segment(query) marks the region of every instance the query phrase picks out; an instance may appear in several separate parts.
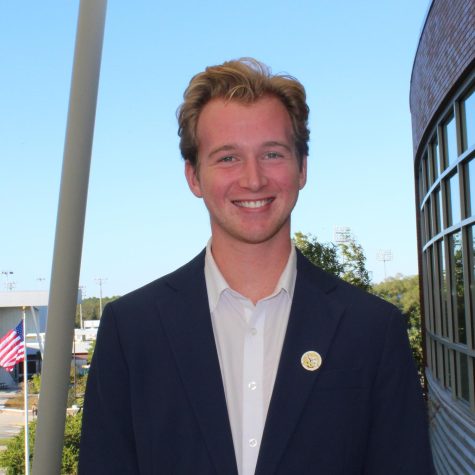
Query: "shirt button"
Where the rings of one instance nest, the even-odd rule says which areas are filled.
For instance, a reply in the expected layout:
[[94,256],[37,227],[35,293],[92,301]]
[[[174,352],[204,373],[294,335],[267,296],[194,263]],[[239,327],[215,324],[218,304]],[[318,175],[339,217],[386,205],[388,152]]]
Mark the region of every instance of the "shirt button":
[[254,335],[258,334],[257,333],[257,329],[256,328],[252,328],[251,330],[251,334]]
[[252,447],[256,447],[257,445],[257,440],[253,438],[249,439],[249,446]]
[[257,386],[256,382],[252,381],[248,383],[248,388],[251,390],[255,390]]

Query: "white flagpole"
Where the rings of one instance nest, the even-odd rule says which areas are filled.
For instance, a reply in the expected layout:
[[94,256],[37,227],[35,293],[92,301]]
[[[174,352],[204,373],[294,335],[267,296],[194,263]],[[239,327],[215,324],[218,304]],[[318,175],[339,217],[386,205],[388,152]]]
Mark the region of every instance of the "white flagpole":
[[23,368],[24,398],[24,409],[25,427],[24,431],[25,439],[25,475],[30,475],[29,452],[29,441],[28,418],[28,379],[27,356],[26,333],[26,314],[25,307],[23,307],[23,334],[24,356]]

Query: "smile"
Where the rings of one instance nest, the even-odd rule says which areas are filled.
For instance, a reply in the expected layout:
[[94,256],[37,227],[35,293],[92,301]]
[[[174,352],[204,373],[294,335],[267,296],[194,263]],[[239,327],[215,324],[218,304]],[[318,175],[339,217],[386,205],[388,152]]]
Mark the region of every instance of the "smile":
[[274,198],[268,198],[266,199],[250,201],[241,201],[237,200],[233,201],[234,204],[240,207],[249,208],[259,208],[264,206],[272,202]]

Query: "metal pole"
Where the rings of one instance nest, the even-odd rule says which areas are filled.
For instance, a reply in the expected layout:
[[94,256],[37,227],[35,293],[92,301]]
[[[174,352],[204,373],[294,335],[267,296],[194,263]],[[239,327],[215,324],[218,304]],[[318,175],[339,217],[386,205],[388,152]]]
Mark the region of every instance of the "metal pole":
[[102,287],[103,283],[108,279],[106,278],[104,278],[100,277],[101,278],[96,278],[95,280],[98,284],[100,288],[100,293],[99,302],[100,306],[99,310],[100,310],[99,314],[99,318],[101,318],[103,310],[102,302],[102,298],[103,294],[102,293]]
[[41,336],[39,329],[39,325],[35,310],[33,306],[31,306],[30,309],[34,324],[38,343],[41,357],[42,361],[44,357],[44,351],[43,344]]
[[24,349],[23,374],[24,396],[24,425],[25,423],[24,433],[25,441],[24,439],[25,455],[25,475],[29,475],[30,473],[29,437],[28,416],[28,369],[26,337],[27,333],[26,324],[26,314],[25,307],[22,308],[23,314],[23,343]]
[[83,320],[82,307],[82,303],[79,304],[80,316],[80,329],[83,329]]
[[80,4],[65,144],[53,260],[51,285],[49,297],[47,331],[39,406],[33,467],[34,475],[55,475],[60,473],[72,345],[83,236],[89,174],[98,86],[106,8],[107,0],[81,0]]
[[75,335],[74,333],[73,342],[73,374],[74,394],[74,405],[76,402],[76,396],[77,398],[76,389],[76,382],[77,384],[76,377],[76,352],[75,339]]

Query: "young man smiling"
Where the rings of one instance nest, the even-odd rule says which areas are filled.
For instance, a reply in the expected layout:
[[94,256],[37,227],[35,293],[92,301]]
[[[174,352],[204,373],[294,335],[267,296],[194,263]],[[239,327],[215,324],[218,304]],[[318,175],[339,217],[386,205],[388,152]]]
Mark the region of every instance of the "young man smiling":
[[290,238],[291,212],[306,181],[308,146],[308,109],[303,86],[291,76],[272,75],[266,66],[250,58],[208,68],[191,80],[179,112],[180,149],[185,160],[185,175],[192,193],[203,199],[209,212],[212,236],[205,250],[186,266],[108,305],[104,311],[87,387],[80,455],[80,474],[217,474],[221,475],[322,474],[422,475],[432,473],[424,405],[409,347],[403,317],[391,306],[320,271],[295,250]]
[[247,297],[255,304],[258,300],[271,294],[288,260],[291,248],[290,231],[290,214],[297,200],[299,191],[306,183],[306,155],[299,160],[295,148],[290,117],[282,102],[274,96],[265,96],[250,104],[216,98],[204,105],[197,122],[198,152],[198,164],[194,165],[188,160],[185,165],[186,175],[190,188],[195,195],[203,198],[210,215],[212,238],[211,253],[221,273],[232,289]]

